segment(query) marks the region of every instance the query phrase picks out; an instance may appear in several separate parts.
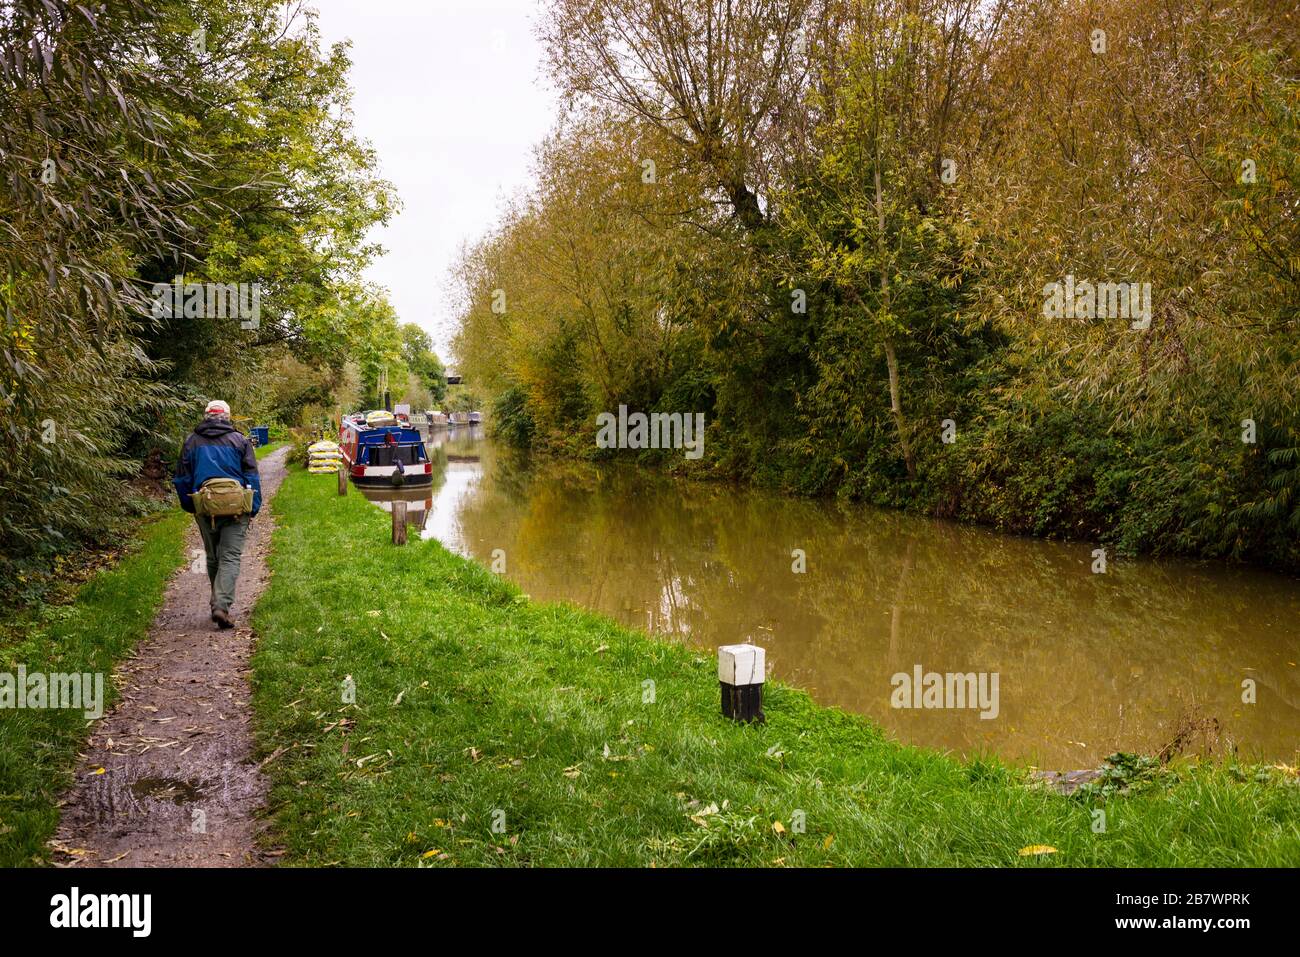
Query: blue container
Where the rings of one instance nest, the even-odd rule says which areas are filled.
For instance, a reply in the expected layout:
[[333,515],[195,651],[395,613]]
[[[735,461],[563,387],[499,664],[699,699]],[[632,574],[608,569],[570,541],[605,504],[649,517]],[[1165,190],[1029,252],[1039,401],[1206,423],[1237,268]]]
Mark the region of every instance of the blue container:
[[250,435],[254,446],[264,446],[269,444],[269,426],[257,426],[250,429]]

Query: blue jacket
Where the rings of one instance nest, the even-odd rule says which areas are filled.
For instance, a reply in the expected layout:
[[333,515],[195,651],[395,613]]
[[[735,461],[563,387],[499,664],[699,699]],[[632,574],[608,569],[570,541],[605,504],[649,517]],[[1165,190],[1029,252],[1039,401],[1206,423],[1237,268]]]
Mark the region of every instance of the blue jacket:
[[256,516],[261,506],[260,478],[254,449],[250,441],[228,421],[220,419],[205,419],[184,442],[173,481],[182,507],[187,512],[194,512],[193,493],[210,479],[220,477],[231,478],[254,490],[252,515]]

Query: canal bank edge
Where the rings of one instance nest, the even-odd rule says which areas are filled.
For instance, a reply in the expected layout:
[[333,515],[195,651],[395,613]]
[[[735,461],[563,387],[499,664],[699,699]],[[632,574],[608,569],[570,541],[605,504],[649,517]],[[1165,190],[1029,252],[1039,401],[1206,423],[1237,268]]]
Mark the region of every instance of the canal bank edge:
[[1068,798],[1032,781],[1029,771],[986,759],[967,762],[889,741],[867,719],[816,706],[804,692],[772,682],[765,698],[766,725],[736,728],[719,716],[715,664],[708,656],[632,631],[572,606],[535,604],[508,582],[432,541],[390,546],[387,517],[357,496],[338,497],[332,483],[293,468],[276,501],[271,584],[254,613],[261,642],[253,660],[255,726],[272,784],[268,841],[279,858],[294,865],[953,866],[1289,866],[1300,860],[1300,789],[1292,769],[1227,765],[1179,767],[1148,775],[1136,788],[1083,789]]

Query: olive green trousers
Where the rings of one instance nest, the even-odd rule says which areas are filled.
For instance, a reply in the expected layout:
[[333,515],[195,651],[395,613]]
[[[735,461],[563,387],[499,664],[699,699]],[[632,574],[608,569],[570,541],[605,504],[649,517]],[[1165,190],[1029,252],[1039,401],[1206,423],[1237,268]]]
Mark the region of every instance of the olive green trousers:
[[205,547],[207,572],[212,590],[211,609],[228,612],[234,600],[242,553],[251,516],[223,516],[213,519],[208,516],[198,515],[196,521]]

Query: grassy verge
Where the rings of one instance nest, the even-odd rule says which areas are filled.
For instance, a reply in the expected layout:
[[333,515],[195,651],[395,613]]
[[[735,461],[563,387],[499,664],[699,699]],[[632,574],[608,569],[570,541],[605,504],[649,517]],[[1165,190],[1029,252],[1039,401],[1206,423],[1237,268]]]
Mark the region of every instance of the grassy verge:
[[[180,510],[166,513],[146,523],[126,557],[80,586],[70,604],[41,606],[0,625],[0,672],[15,674],[20,663],[29,672],[104,673],[105,711],[116,696],[110,676],[116,663],[147,631],[161,600],[167,580],[184,559],[183,538],[191,518]],[[89,725],[81,709],[9,710],[0,711],[0,866],[11,867],[44,862],[47,841],[60,819],[55,802],[72,781],[71,771]]]
[[[687,648],[656,641],[575,608],[532,603],[507,582],[431,542],[390,547],[387,516],[354,494],[338,499],[333,479],[293,469],[277,497],[272,582],[254,616],[261,638],[253,666],[260,748],[271,760],[274,840],[284,843],[286,863],[367,865],[1291,865],[1300,857],[1300,785],[1285,771],[1206,766],[1143,775],[1127,792],[1064,797],[1026,784],[1024,772],[986,761],[965,763],[886,740],[867,720],[815,706],[802,691],[769,684],[766,726],[738,727],[721,720],[714,660]],[[1106,811],[1105,833],[1093,833],[1094,807]],[[1057,853],[1021,857],[1030,845],[1050,845]],[[342,702],[348,678],[355,687],[355,703]],[[644,702],[647,679],[654,682],[654,703]]]

